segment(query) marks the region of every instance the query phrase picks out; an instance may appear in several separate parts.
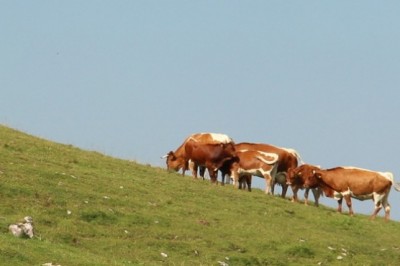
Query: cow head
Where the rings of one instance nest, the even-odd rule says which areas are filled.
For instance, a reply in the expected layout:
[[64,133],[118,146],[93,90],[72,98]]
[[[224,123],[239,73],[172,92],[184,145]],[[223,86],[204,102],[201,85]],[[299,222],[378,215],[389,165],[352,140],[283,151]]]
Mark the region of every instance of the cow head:
[[290,185],[298,185],[303,186],[305,183],[306,179],[313,175],[313,171],[316,170],[320,170],[319,166],[315,166],[307,164],[304,164],[300,166],[295,168],[289,169],[288,173],[287,182]]
[[300,172],[298,168],[290,168],[287,173],[287,177],[286,181],[287,185],[291,185],[296,183],[298,182],[296,182],[299,177],[301,177],[301,170]]
[[304,187],[309,188],[314,188],[318,186],[319,186],[322,175],[321,171],[318,169],[313,169],[311,173],[311,174],[304,178]]
[[185,160],[183,158],[179,157],[177,157],[173,151],[171,151],[166,155],[166,159],[167,169],[170,170],[178,171],[182,168],[183,168],[185,164]]
[[293,187],[306,187],[304,188],[312,187],[316,187],[318,182],[317,176],[315,176],[315,172],[321,169],[319,166],[316,166],[308,164],[304,164],[300,166],[295,168],[289,169],[288,174],[287,180],[287,184],[291,185]]

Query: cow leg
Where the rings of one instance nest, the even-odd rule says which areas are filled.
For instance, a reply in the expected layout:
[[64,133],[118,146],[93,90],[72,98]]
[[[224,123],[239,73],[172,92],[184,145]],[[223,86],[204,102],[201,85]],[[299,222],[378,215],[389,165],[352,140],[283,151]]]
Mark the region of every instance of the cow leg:
[[239,176],[239,182],[238,180],[239,184],[239,189],[245,189],[246,187],[246,183],[244,181],[245,176]]
[[204,178],[206,168],[202,166],[200,166],[199,169],[200,176],[202,177],[202,180],[205,180],[205,176]]
[[319,206],[319,202],[320,192],[319,188],[314,188],[313,190],[312,188],[312,192],[314,197],[315,202],[315,206],[317,207]]
[[274,184],[278,183],[279,184],[282,186],[282,192],[281,197],[284,198],[286,197],[287,189],[288,191],[287,177],[287,173],[285,172],[280,172],[276,174],[275,175],[274,180]]
[[387,203],[385,207],[384,205],[385,215],[385,220],[388,221],[389,221],[390,217],[390,208],[391,210],[390,205],[387,201]]
[[386,193],[388,194],[386,194],[384,199],[383,200],[383,205],[385,212],[385,220],[388,221],[389,221],[390,217],[390,209],[391,211],[390,205],[388,201],[389,192]]
[[[375,205],[375,208],[373,213],[370,218],[371,220],[375,219],[375,218],[379,212],[382,208],[382,204],[379,203],[378,205]],[[385,210],[385,219],[387,220],[389,215],[388,214],[386,211],[386,207]],[[390,206],[389,208],[389,214],[390,212]]]
[[250,175],[243,175],[239,177],[239,189],[246,189],[247,186],[248,191],[251,192],[251,188],[252,176]]
[[381,196],[374,193],[374,200],[375,208],[373,213],[370,218],[370,219],[374,219],[382,208],[383,207],[384,207],[385,213],[385,220],[388,221],[390,217],[390,206],[388,202],[388,197],[387,193],[384,197],[381,198]]
[[189,166],[189,161],[185,161],[184,165],[183,163],[182,172],[182,176],[186,176],[185,175],[186,170],[188,170],[190,165]]
[[276,179],[271,177],[270,184],[270,192],[273,196],[274,194],[275,180]]
[[210,176],[210,181],[213,183],[217,184],[218,182],[217,183],[217,178],[218,170],[216,169],[217,170],[210,168],[208,168],[208,169]]
[[286,197],[286,194],[288,189],[288,185],[286,185],[286,181],[283,185],[282,183],[282,193],[281,197],[284,198]]
[[265,173],[264,178],[266,182],[265,193],[267,194],[271,194],[272,181],[272,177],[268,174],[266,174]]
[[233,184],[236,189],[240,189],[239,184],[240,186],[239,181],[239,174],[237,170],[235,168],[235,170],[231,172],[231,177],[233,180]]
[[238,188],[241,190],[243,187],[242,188],[243,185],[241,181],[241,179],[240,177],[238,182],[239,182]]
[[310,188],[306,188],[305,190],[304,197],[304,204],[308,206],[308,199]]
[[348,208],[349,210],[349,215],[351,216],[355,215],[354,214],[352,207],[351,196],[349,195],[345,195],[344,197]]
[[297,193],[299,189],[299,187],[297,186],[291,185],[292,190],[293,194],[291,201],[294,202],[298,202],[298,198]]
[[193,178],[197,179],[197,177],[198,165],[192,161],[190,161],[189,164],[189,169],[191,170]]
[[245,177],[247,185],[248,191],[251,192],[252,175],[246,175]]
[[225,182],[225,184],[230,184],[230,182],[231,182],[229,173],[225,173],[225,179],[226,177]]
[[338,199],[337,198],[338,206],[337,210],[340,214],[342,211],[342,204],[343,198],[342,197]]
[[228,173],[224,170],[222,171],[221,169],[221,185],[225,185],[225,181],[226,179],[226,184],[227,184],[231,183],[229,181],[229,177]]

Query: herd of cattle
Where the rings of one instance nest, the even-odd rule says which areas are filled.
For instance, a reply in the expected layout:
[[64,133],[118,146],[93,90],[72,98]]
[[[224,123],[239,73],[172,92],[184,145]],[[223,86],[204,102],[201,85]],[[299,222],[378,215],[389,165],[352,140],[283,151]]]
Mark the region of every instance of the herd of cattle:
[[318,200],[321,193],[338,201],[338,211],[342,212],[342,201],[344,197],[349,210],[349,214],[353,216],[351,197],[361,200],[372,199],[374,203],[374,209],[371,219],[375,218],[379,211],[384,207],[386,220],[390,219],[390,206],[388,200],[389,193],[393,184],[395,190],[400,191],[400,183],[395,183],[392,172],[379,172],[353,167],[339,167],[328,169],[322,169],[318,166],[304,164],[299,155],[294,149],[276,147],[268,144],[252,143],[236,143],[228,136],[224,134],[206,133],[197,133],[188,137],[175,151],[171,151],[165,156],[168,170],[182,171],[183,176],[187,170],[192,170],[192,175],[197,178],[198,169],[203,180],[206,168],[209,173],[211,182],[217,182],[218,169],[222,173],[222,185],[227,174],[232,179],[235,188],[247,188],[251,192],[251,179],[253,175],[264,178],[266,183],[265,193],[273,195],[275,184],[280,184],[282,188],[282,197],[286,196],[289,185],[293,192],[292,201],[298,201],[297,194],[299,189],[306,189],[305,198],[305,205],[307,203],[309,189],[313,192],[316,206],[318,206]]

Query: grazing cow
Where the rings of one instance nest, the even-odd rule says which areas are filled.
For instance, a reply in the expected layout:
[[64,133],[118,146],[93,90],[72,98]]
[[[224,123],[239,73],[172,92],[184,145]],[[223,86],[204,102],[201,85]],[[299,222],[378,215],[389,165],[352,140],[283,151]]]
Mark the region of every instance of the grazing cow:
[[351,167],[337,167],[332,169],[322,170],[318,169],[314,170],[311,175],[303,177],[305,178],[304,187],[321,187],[323,190],[326,196],[338,199],[339,204],[338,211],[342,212],[342,199],[344,198],[349,209],[349,214],[353,215],[354,213],[352,208],[351,197],[361,200],[373,199],[375,207],[370,219],[374,219],[383,206],[385,213],[385,219],[390,220],[390,206],[388,198],[392,184],[396,190],[400,192],[400,184],[394,182],[393,174],[389,172],[377,172],[369,170]]
[[238,159],[230,164],[230,169],[231,177],[233,178],[235,186],[238,188],[241,184],[239,184],[239,179],[242,175],[246,178],[249,192],[251,189],[251,178],[249,183],[248,181],[249,175],[255,175],[264,178],[266,182],[266,187],[265,191],[267,194],[271,194],[272,177],[275,173],[277,168],[278,155],[273,153],[269,153],[258,151],[235,151]]
[[286,195],[288,186],[286,180],[286,176],[288,171],[293,168],[297,167],[297,166],[301,160],[300,155],[293,149],[282,148],[276,147],[272,145],[267,144],[251,143],[239,143],[234,146],[237,151],[246,150],[260,151],[268,153],[273,153],[278,155],[277,167],[277,171],[272,174],[271,187],[271,193],[274,194],[274,187],[276,183],[280,184],[282,187],[282,195],[283,199]]
[[[297,193],[299,189],[304,189],[304,177],[306,176],[310,176],[313,172],[315,170],[320,170],[321,168],[317,166],[315,166],[308,164],[304,164],[294,169],[290,169],[287,176],[287,184],[290,185],[293,191],[293,196],[292,200],[293,202],[297,202],[298,200]],[[321,188],[317,187],[318,188],[305,188],[305,195],[304,193],[305,202],[304,200],[305,205],[308,205],[308,200],[309,190],[311,189],[314,196],[315,202],[315,206],[319,207],[319,199],[322,192]]]
[[233,143],[206,144],[198,142],[194,140],[188,140],[185,144],[184,148],[185,150],[185,155],[184,160],[187,161],[191,160],[195,165],[206,167],[210,175],[211,182],[217,182],[217,171],[228,161],[234,161],[236,157],[235,147]]
[[[182,175],[185,175],[185,170],[190,169],[194,178],[197,178],[197,171],[199,166],[191,160],[186,154],[185,148],[187,141],[191,140],[200,144],[223,144],[234,143],[232,139],[228,136],[224,134],[210,133],[197,133],[189,136],[185,140],[175,151],[171,151],[166,155],[161,158],[166,158],[167,169],[171,169],[177,171],[182,170]],[[204,179],[205,166],[200,166],[200,176]]]

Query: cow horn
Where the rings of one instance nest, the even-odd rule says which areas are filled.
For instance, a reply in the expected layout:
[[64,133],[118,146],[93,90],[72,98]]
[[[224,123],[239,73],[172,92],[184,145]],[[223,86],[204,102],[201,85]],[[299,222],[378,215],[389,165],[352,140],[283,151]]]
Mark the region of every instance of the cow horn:
[[161,156],[161,159],[164,159],[168,157],[168,154],[167,154],[163,156]]

